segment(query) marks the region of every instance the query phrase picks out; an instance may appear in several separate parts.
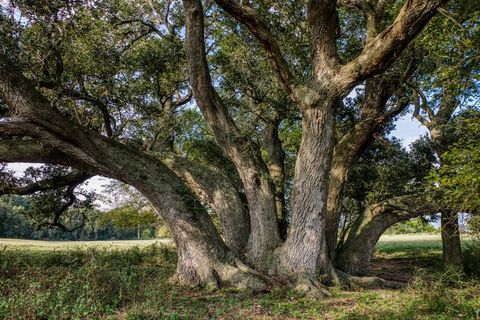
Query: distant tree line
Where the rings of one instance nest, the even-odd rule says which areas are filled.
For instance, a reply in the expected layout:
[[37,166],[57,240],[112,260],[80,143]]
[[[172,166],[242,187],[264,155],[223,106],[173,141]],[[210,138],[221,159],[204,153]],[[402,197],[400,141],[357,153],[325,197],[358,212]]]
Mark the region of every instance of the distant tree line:
[[[130,219],[129,213],[115,217],[116,211],[102,212],[94,208],[89,208],[85,213],[86,218],[84,222],[82,221],[83,217],[75,213],[76,208],[63,217],[63,222],[66,227],[81,226],[70,232],[64,231],[60,228],[48,226],[41,226],[36,218],[31,215],[33,207],[32,204],[27,197],[19,196],[5,196],[0,198],[0,238],[16,238],[40,240],[119,240],[144,239],[151,239],[157,237],[164,237],[168,234],[162,225],[153,221],[146,221],[147,223]],[[145,214],[135,215],[145,218]]]

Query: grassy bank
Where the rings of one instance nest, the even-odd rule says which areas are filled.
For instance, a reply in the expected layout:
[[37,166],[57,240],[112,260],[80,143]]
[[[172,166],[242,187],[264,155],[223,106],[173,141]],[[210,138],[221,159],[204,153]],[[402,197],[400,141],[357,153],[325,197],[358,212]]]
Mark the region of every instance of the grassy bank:
[[[226,290],[216,291],[206,291],[202,288],[192,289],[174,286],[167,281],[175,269],[176,256],[172,247],[161,244],[148,245],[142,248],[135,246],[136,242],[129,242],[120,247],[89,244],[83,247],[53,246],[54,250],[34,250],[4,245],[0,253],[0,319],[306,319],[478,319],[477,313],[480,308],[480,285],[477,281],[460,279],[455,274],[446,272],[434,272],[428,269],[415,271],[416,276],[406,288],[401,290],[347,290],[332,289],[333,297],[317,299],[295,293],[286,289],[275,289],[272,293],[254,294],[250,292]],[[383,245],[403,247],[402,245],[382,240],[378,250],[386,257],[395,257],[395,252],[382,251]]]

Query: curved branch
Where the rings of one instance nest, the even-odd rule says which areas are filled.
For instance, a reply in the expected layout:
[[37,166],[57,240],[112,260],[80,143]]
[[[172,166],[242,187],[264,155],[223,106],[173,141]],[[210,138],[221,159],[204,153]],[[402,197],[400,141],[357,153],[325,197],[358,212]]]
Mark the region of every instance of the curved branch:
[[343,88],[349,88],[359,82],[385,70],[402,52],[411,41],[412,41],[435,14],[439,6],[448,1],[445,0],[407,0],[393,23],[368,43],[357,58],[342,67],[336,78]]
[[53,222],[44,222],[36,226],[38,231],[41,227],[48,226],[49,228],[58,227],[64,232],[72,232],[83,227],[85,224],[86,219],[87,221],[86,215],[82,213],[83,220],[81,225],[79,225],[73,228],[69,229],[64,225],[60,221],[62,214],[70,207],[75,203],[76,199],[74,192],[75,188],[84,181],[77,183],[75,182],[69,185],[66,192],[68,199],[55,213]]
[[[433,111],[428,104],[428,101],[426,97],[423,92],[412,84],[408,82],[406,82],[407,86],[411,88],[416,94],[418,98],[415,101],[415,110],[414,114],[419,114],[420,108],[424,110],[427,115],[429,119],[429,122],[433,121],[433,120],[435,116]],[[418,99],[420,99],[422,103],[418,105]]]
[[238,190],[231,179],[217,169],[191,162],[189,160],[171,153],[163,157],[162,162],[166,165],[182,179],[202,202],[208,203],[216,213],[220,221],[225,241],[227,246],[240,252],[245,248],[249,236],[250,230],[249,216],[242,198]]
[[215,0],[218,5],[228,13],[236,20],[240,23],[244,25],[257,40],[266,53],[280,81],[289,95],[292,96],[294,89],[294,80],[288,64],[284,57],[278,44],[266,23],[260,18],[252,8],[245,5],[239,4],[234,0]]
[[435,202],[435,194],[431,193],[420,193],[422,194],[408,195],[395,197],[379,203],[368,206],[365,210],[364,214],[359,217],[352,228],[346,241],[337,250],[336,261],[337,267],[343,271],[354,274],[364,274],[368,272],[369,261],[378,240],[385,230],[396,223],[408,220],[412,218],[431,213],[435,213],[439,211],[441,207]]
[[[81,139],[86,134],[68,126],[66,126],[62,130],[72,129],[71,135],[67,138],[63,137],[59,137],[46,128],[30,122],[20,120],[18,121],[0,121],[0,137],[29,137],[34,138],[39,142],[48,147],[71,158],[70,162],[83,167],[84,168],[99,168],[101,167],[94,157],[70,140],[73,138],[80,138],[80,143],[85,143],[89,144],[89,139]],[[76,132],[79,133],[79,136],[70,136]]]
[[41,181],[21,186],[9,185],[4,186],[0,186],[0,195],[10,194],[23,195],[28,195],[39,191],[43,191],[55,189],[75,184],[75,185],[79,185],[87,180],[92,177],[92,175],[78,170],[75,170],[65,175],[46,179]]
[[5,162],[9,163],[13,162],[32,163],[37,163],[56,164],[70,166],[81,167],[79,164],[63,154],[59,153],[55,148],[43,145],[37,141],[33,140],[0,140],[0,162]]

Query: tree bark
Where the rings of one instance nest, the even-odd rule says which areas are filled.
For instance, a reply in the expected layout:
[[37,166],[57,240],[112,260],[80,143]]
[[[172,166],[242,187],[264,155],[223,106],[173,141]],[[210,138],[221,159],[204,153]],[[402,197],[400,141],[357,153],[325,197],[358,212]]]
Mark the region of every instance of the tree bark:
[[296,162],[292,195],[292,217],[288,236],[280,254],[280,271],[285,277],[296,280],[304,278],[312,280],[316,279],[319,272],[326,274],[330,273],[331,265],[328,255],[325,234],[325,213],[328,189],[328,183],[334,143],[334,114],[338,101],[329,99],[324,101],[324,105],[313,108],[308,108],[303,111],[302,126],[302,139]]
[[383,77],[378,77],[367,80],[365,86],[365,101],[361,107],[361,117],[358,123],[340,138],[335,146],[330,176],[326,218],[327,218],[326,231],[326,236],[330,258],[334,259],[337,242],[337,236],[341,213],[341,209],[344,196],[344,192],[347,182],[349,174],[354,164],[371,142],[375,133],[380,133],[393,117],[397,115],[406,108],[407,103],[399,103],[392,109],[386,111],[386,104],[389,99],[394,93],[394,89],[400,85],[398,80],[390,80]]
[[274,251],[280,243],[280,236],[276,217],[275,190],[266,165],[261,156],[260,147],[248,137],[244,136],[236,126],[234,122],[213,86],[207,63],[205,45],[203,8],[199,0],[183,0],[186,18],[186,38],[185,45],[191,83],[196,101],[215,137],[217,143],[234,164],[242,181],[249,208],[251,230],[246,255],[247,260],[258,269],[264,271],[268,269]]
[[286,239],[287,223],[287,214],[285,206],[285,185],[285,165],[284,167],[285,154],[280,140],[278,131],[280,122],[277,118],[266,123],[263,134],[265,147],[268,158],[268,170],[273,181],[275,189],[275,198],[277,217],[279,224],[280,233],[282,238]]
[[441,235],[442,239],[443,259],[444,266],[448,266],[462,270],[463,268],[461,246],[460,233],[458,221],[458,214],[453,211],[443,211],[441,214]]
[[[177,247],[178,258],[177,269],[174,280],[189,285],[235,286],[262,289],[269,285],[266,280],[244,265],[232,251],[227,248],[212,222],[207,212],[180,178],[159,160],[137,149],[83,128],[70,121],[49,103],[19,71],[0,60],[0,96],[19,117],[28,122],[21,126],[2,125],[2,135],[13,136],[32,137],[41,144],[26,144],[23,140],[11,142],[10,147],[16,143],[21,145],[26,155],[17,152],[18,159],[36,162],[34,154],[27,146],[35,148],[39,153],[38,162],[47,159],[52,163],[58,163],[122,181],[136,188],[148,199],[170,229]],[[51,156],[52,151],[60,153],[61,157]],[[8,161],[16,162],[15,157],[9,156]]]
[[171,154],[161,160],[182,179],[202,202],[209,204],[217,215],[220,221],[223,233],[224,240],[227,246],[239,253],[243,253],[248,241],[250,230],[250,225],[248,213],[246,206],[238,190],[233,184],[231,180],[218,170],[202,165],[194,163],[184,158]]
[[[422,107],[426,110],[427,115],[431,116],[430,120],[427,124],[435,151],[440,160],[440,167],[443,163],[442,156],[448,149],[448,142],[445,136],[445,128],[454,112],[457,107],[457,102],[454,94],[449,89],[445,89],[443,99],[438,109],[436,115],[425,103]],[[441,212],[441,230],[443,250],[443,261],[445,266],[449,266],[459,270],[463,270],[460,233],[459,229],[457,213],[451,210],[445,210]]]

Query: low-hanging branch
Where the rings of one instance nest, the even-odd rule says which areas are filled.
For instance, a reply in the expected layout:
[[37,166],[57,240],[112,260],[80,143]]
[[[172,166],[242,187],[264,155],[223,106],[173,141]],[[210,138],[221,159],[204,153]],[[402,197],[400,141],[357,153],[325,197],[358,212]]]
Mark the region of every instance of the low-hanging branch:
[[62,215],[75,203],[76,199],[74,192],[75,188],[81,183],[74,183],[70,184],[66,191],[66,195],[68,196],[68,200],[55,212],[54,219],[51,223],[47,221],[42,223],[38,225],[36,229],[39,230],[43,227],[47,227],[52,228],[56,227],[60,228],[64,232],[72,232],[83,227],[84,227],[87,218],[82,211],[81,214],[83,219],[81,224],[72,228],[68,228],[60,222]]
[[92,177],[92,175],[78,170],[74,170],[67,174],[46,179],[36,182],[25,185],[10,185],[0,186],[0,196],[9,194],[22,195],[27,195],[35,193],[40,191],[44,191],[56,189],[74,184],[78,185],[79,184],[84,182],[88,179]]

